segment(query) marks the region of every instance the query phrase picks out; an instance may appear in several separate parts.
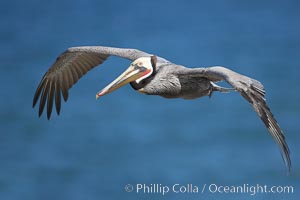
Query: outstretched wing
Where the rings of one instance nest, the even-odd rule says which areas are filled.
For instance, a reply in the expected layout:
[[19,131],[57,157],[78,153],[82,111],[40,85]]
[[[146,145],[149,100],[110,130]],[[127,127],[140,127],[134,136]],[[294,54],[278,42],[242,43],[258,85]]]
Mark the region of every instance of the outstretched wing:
[[203,68],[202,74],[210,80],[215,82],[224,80],[234,87],[252,106],[267,128],[269,132],[279,146],[280,148],[283,159],[289,171],[290,171],[291,165],[290,152],[283,133],[266,102],[265,98],[265,93],[263,85],[258,81],[237,73],[233,71],[223,67],[212,67],[208,68]]
[[114,48],[110,47],[96,46],[88,46],[84,47],[76,47],[70,48],[59,56],[55,62],[48,70],[43,77],[38,86],[35,93],[33,100],[33,107],[35,106],[40,96],[39,115],[40,117],[43,112],[46,101],[47,101],[47,118],[50,119],[52,111],[53,104],[54,98],[55,100],[56,109],[58,116],[61,108],[61,93],[66,102],[68,98],[68,90],[85,74],[90,70],[97,66],[101,64],[110,56],[117,56],[131,60],[134,60],[140,57],[151,56],[151,54],[146,53],[139,50],[133,49]]

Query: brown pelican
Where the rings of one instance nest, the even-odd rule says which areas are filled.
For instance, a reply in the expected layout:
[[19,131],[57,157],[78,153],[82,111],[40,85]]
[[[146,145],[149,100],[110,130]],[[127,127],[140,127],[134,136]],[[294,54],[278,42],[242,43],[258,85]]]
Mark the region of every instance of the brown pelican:
[[[48,70],[43,77],[36,90],[33,100],[33,107],[35,106],[40,96],[39,117],[42,113],[47,100],[47,116],[50,120],[54,99],[57,113],[59,115],[61,107],[61,93],[65,102],[68,98],[68,90],[86,73],[93,68],[101,64],[110,56],[117,56],[131,60],[132,62],[127,70],[107,86],[96,94],[96,99],[115,90],[128,83],[137,91],[149,95],[158,95],[167,98],[177,98],[192,99],[204,96],[210,96],[214,91],[225,92],[233,90],[238,91],[252,106],[267,128],[269,132],[279,146],[284,162],[290,172],[291,164],[289,149],[282,131],[270,110],[264,97],[265,93],[263,85],[258,81],[221,66],[216,66],[205,68],[187,68],[183,66],[175,64],[163,58],[139,50],[98,46],[87,46],[83,47],[76,47],[70,48],[59,56],[55,62]],[[215,82],[224,81],[229,83],[233,88],[226,88],[216,85]]]

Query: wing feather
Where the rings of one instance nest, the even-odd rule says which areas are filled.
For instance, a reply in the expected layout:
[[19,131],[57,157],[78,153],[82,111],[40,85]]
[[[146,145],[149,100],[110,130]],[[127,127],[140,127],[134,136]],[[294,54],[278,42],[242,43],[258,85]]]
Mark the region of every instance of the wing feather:
[[61,85],[60,77],[58,77],[58,79],[55,83],[55,99],[56,111],[58,115],[60,114],[61,102],[61,88],[60,83]]
[[43,80],[46,82],[44,88],[43,86],[43,91],[41,97],[39,109],[39,115],[40,117],[42,113],[45,105],[47,96],[48,95],[49,85],[49,81],[47,80]]
[[68,88],[71,88],[74,82],[75,83],[76,82],[73,76],[71,71],[71,67],[65,69],[67,77],[68,77],[68,86],[67,84]]
[[286,142],[284,134],[282,130],[271,112],[269,107],[266,102],[265,97],[265,91],[263,85],[258,81],[232,71],[226,68],[222,67],[212,67],[203,69],[201,67],[201,74],[208,78],[214,81],[218,81],[225,80],[235,88],[252,106],[255,111],[267,128],[270,134],[278,145],[280,149],[282,157],[289,171],[290,171],[291,167],[290,151]]
[[35,93],[33,101],[33,108],[35,106],[39,98],[41,93],[43,90],[44,85],[45,81],[43,81],[43,78],[42,80],[38,86]]
[[[60,113],[61,105],[61,93],[65,102],[67,101],[69,96],[68,92],[71,87],[84,75],[90,70],[97,66],[101,64],[110,56],[116,56],[127,59],[132,60],[132,61],[140,57],[149,56],[152,55],[139,50],[133,49],[115,48],[111,47],[97,46],[87,46],[83,47],[73,47],[64,52],[57,58],[55,62],[48,70],[44,75],[36,90],[33,100],[33,106],[34,108],[40,97],[39,114],[40,117],[43,111],[47,100],[47,116],[50,120],[52,111],[54,98],[55,99],[56,111],[58,115]],[[161,60],[165,60],[161,58]]]
[[50,83],[49,81],[49,89],[47,103],[47,118],[49,119],[51,115],[52,111],[54,97],[55,87],[55,81],[51,81]]
[[69,86],[68,73],[64,72],[63,74],[62,72],[62,78],[60,82],[61,86],[61,93],[62,91],[64,101],[67,101],[68,99],[68,92]]

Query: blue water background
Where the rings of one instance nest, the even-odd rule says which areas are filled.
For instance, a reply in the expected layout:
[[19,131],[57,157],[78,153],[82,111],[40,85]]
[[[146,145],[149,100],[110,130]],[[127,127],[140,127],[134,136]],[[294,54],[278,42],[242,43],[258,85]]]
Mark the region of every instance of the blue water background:
[[[0,109],[0,200],[24,200],[139,199],[199,199],[203,198],[232,199],[299,199],[300,181],[300,142],[299,130],[300,108],[299,104],[300,42],[300,1],[244,1],[230,0],[194,1],[172,0],[150,1],[57,0],[47,1],[36,0],[16,1],[0,1],[0,82],[1,90]],[[262,123],[248,103],[238,93],[222,94],[214,93],[211,99],[207,97],[190,101],[142,95],[136,92],[128,85],[96,101],[95,94],[125,70],[131,62],[114,57],[85,76],[71,89],[68,103],[62,105],[62,111],[59,117],[54,114],[49,122],[44,115],[38,119],[38,108],[32,109],[32,99],[37,85],[45,72],[59,54],[70,46],[99,45],[137,48],[166,58],[176,63],[191,67],[203,67],[222,65],[262,81],[267,92],[268,104],[285,133],[291,152],[293,167],[291,174],[287,175],[279,150]],[[171,185],[178,183],[184,185],[191,183],[200,187],[204,184],[233,185],[290,185],[294,187],[294,194],[259,194],[252,196],[248,194],[178,194],[170,193],[163,197],[159,194],[140,194],[125,192],[124,185],[137,183]]]

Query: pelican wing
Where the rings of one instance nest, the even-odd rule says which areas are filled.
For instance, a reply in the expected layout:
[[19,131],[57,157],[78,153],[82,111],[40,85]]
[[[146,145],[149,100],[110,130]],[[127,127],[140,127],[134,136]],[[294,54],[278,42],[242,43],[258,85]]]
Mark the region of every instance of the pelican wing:
[[234,87],[252,106],[267,128],[269,132],[279,146],[281,151],[281,154],[286,165],[290,172],[291,165],[290,152],[283,133],[266,102],[265,97],[265,91],[263,85],[258,81],[237,73],[233,71],[223,67],[211,67],[209,68],[204,68],[192,69],[193,73],[207,78],[212,81],[215,82],[224,80]]
[[140,57],[151,56],[151,54],[146,53],[139,50],[133,49],[114,48],[110,47],[96,46],[87,46],[85,47],[76,47],[70,48],[59,56],[54,63],[48,70],[44,75],[37,88],[33,100],[33,108],[40,97],[39,114],[40,117],[43,112],[44,108],[47,100],[47,118],[50,119],[52,111],[53,104],[54,98],[57,114],[59,115],[61,107],[61,93],[65,102],[68,98],[68,90],[85,74],[90,70],[97,66],[101,64],[110,56],[116,56],[128,59],[132,61]]

